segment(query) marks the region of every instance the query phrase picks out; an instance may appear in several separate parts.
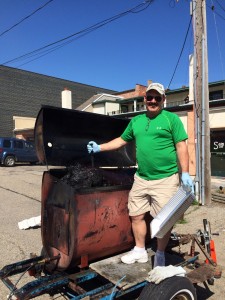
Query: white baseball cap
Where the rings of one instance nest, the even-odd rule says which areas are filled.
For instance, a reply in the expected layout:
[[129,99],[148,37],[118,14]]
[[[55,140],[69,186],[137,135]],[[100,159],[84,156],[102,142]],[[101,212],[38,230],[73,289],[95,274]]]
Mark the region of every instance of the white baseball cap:
[[155,90],[161,94],[161,95],[165,95],[165,90],[163,85],[159,83],[150,83],[146,90],[147,93],[149,90]]

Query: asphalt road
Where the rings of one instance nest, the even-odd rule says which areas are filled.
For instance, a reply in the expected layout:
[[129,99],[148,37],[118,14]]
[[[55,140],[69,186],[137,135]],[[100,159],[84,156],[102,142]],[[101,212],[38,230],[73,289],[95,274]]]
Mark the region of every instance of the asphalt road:
[[[41,184],[43,171],[47,170],[45,166],[18,165],[12,168],[0,167],[0,247],[1,251],[0,260],[0,269],[6,265],[22,260],[30,258],[30,253],[35,253],[39,256],[42,248],[41,235],[40,227],[36,229],[20,230],[18,227],[18,222],[41,214]],[[9,291],[0,280],[0,300],[6,300],[9,293]],[[33,278],[25,274],[19,282],[18,287],[26,283]],[[57,295],[52,298],[46,295],[35,298],[40,300],[49,299],[66,299],[58,295]],[[15,275],[15,279],[13,282],[15,283],[19,277]]]
[[[40,227],[36,229],[20,230],[18,227],[18,222],[36,216],[40,215],[41,209],[41,188],[43,171],[48,169],[44,166],[18,165],[12,168],[0,167],[0,247],[1,251],[0,260],[0,269],[2,269],[5,265],[30,258],[30,253],[40,254],[42,247]],[[225,270],[225,254],[224,250],[225,230],[225,204],[214,203],[209,207],[191,207],[185,216],[186,224],[176,225],[175,230],[180,233],[195,233],[197,229],[202,228],[202,219],[207,218],[211,223],[213,232],[219,232],[219,236],[215,236],[216,247],[218,260],[218,264],[222,265],[222,269]],[[216,280],[214,286],[209,286],[208,292],[203,285],[198,287],[198,300],[206,300],[225,299],[225,276],[223,274],[221,279]],[[9,291],[0,280],[0,300],[6,300]],[[37,300],[62,299],[67,299],[59,295],[52,296],[44,295],[36,298]],[[33,278],[25,274],[19,281],[18,287],[22,286]],[[18,275],[13,282],[15,283],[19,278]]]

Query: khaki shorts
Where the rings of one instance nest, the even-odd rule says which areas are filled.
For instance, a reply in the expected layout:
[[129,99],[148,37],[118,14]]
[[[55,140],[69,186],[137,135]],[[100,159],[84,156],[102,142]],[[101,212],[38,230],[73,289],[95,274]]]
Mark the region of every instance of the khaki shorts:
[[152,216],[155,217],[163,206],[164,206],[177,191],[179,187],[179,177],[177,173],[169,177],[157,180],[145,180],[141,178],[135,174],[134,177],[134,182],[131,190],[129,194],[128,202],[129,216],[137,216],[145,213],[149,211]]

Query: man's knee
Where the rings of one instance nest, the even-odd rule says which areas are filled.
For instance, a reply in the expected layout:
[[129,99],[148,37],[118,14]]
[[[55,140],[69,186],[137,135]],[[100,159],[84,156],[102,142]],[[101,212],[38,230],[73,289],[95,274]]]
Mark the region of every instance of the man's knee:
[[144,220],[145,214],[140,214],[142,215],[132,216],[130,217],[132,222],[136,222],[136,223],[140,222]]

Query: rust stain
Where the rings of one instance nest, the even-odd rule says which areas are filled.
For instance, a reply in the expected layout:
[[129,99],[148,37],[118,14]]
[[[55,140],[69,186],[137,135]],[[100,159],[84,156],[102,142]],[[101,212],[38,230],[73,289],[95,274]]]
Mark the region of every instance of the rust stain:
[[116,225],[113,225],[109,226],[109,228],[114,228],[118,226]]
[[91,231],[87,233],[84,237],[84,239],[89,238],[97,234],[99,232],[97,231]]

